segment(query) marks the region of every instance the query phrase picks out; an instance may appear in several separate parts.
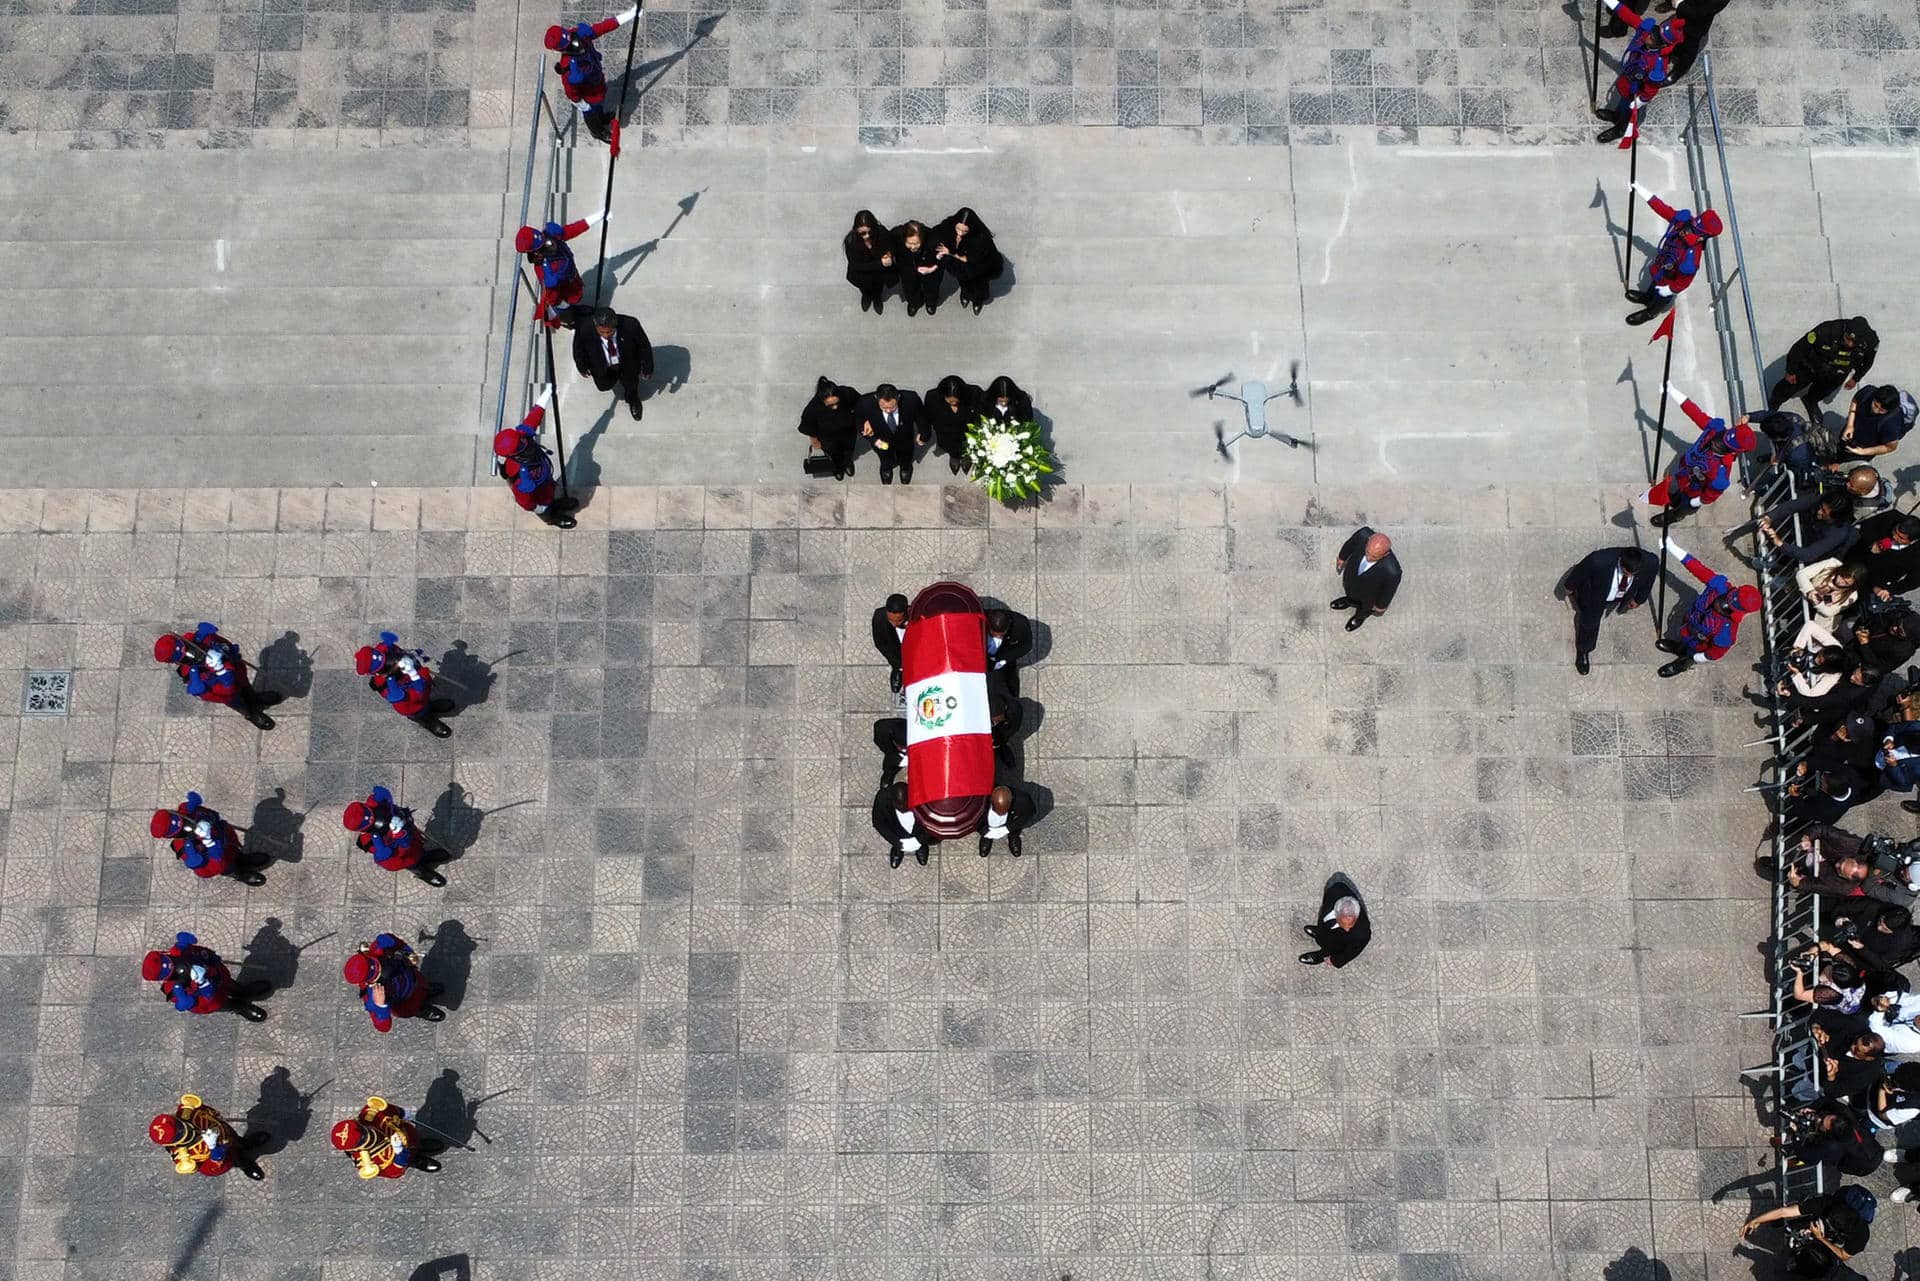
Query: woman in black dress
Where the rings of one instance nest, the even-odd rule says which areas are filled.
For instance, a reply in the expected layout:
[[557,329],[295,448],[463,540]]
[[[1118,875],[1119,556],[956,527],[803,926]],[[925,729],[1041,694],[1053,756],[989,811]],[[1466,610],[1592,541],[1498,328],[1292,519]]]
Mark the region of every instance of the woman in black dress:
[[993,425],[1011,426],[1033,421],[1033,399],[1008,377],[1003,375],[994,379],[981,398],[980,411]]
[[951,472],[957,474],[971,467],[967,456],[966,431],[978,414],[979,390],[955,375],[948,375],[926,395],[923,402],[937,447],[948,455]]
[[1004,270],[1004,261],[996,247],[990,230],[970,207],[964,207],[940,224],[936,234],[936,253],[957,282],[961,299],[978,315],[987,300],[990,283]]
[[908,315],[913,317],[923,305],[930,316],[936,314],[941,284],[942,267],[932,232],[922,223],[916,220],[907,222],[893,231],[901,291],[907,305]]
[[809,438],[811,445],[822,450],[834,463],[836,480],[854,474],[854,455],[858,437],[858,426],[855,414],[858,394],[853,388],[834,384],[830,378],[823,376],[818,379],[815,394],[803,411],[798,431]]
[[845,278],[860,291],[862,309],[884,313],[883,295],[897,275],[895,248],[891,237],[869,210],[859,210],[855,216],[853,225],[843,242],[848,264]]

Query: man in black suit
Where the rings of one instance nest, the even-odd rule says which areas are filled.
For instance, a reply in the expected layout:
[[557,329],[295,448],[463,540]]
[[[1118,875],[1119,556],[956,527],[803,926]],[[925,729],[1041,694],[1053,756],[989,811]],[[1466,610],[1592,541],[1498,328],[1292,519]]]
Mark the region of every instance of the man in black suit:
[[875,610],[872,619],[872,636],[875,647],[887,661],[890,667],[890,687],[896,694],[902,689],[902,649],[910,602],[904,594],[890,594],[882,608]]
[[1357,889],[1345,876],[1335,875],[1326,885],[1318,918],[1302,930],[1317,944],[1315,949],[1299,955],[1298,962],[1309,965],[1330,964],[1339,969],[1357,957],[1370,941],[1370,922]]
[[573,354],[577,370],[584,377],[590,377],[600,391],[612,390],[617,384],[634,420],[642,418],[639,383],[654,376],[654,355],[650,341],[637,319],[616,313],[610,308],[601,307],[592,312],[591,324],[575,327]]
[[1357,630],[1368,617],[1384,613],[1394,597],[1401,578],[1401,568],[1387,536],[1362,525],[1347,539],[1337,556],[1335,568],[1342,577],[1342,595],[1329,602],[1332,609],[1353,608],[1354,614],[1344,625],[1347,631]]
[[883,786],[891,785],[896,779],[905,760],[907,746],[905,718],[896,716],[874,720],[873,736],[876,747],[882,754],[883,762],[881,781]]
[[1569,570],[1564,580],[1567,596],[1575,612],[1576,671],[1583,676],[1590,672],[1590,653],[1596,646],[1601,619],[1609,613],[1625,613],[1647,602],[1659,572],[1659,559],[1654,553],[1635,547],[1597,549]]
[[989,856],[993,841],[1006,839],[1008,853],[1015,858],[1023,854],[1021,834],[1037,813],[1036,801],[1023,789],[1002,785],[994,787],[978,828],[979,836],[978,854],[983,858]]
[[987,671],[999,675],[1010,693],[1017,697],[1019,692],[1018,663],[1030,653],[1033,647],[1033,635],[1030,620],[1024,615],[1008,609],[993,609],[986,614]]
[[1011,771],[1017,768],[1012,745],[1022,726],[1024,719],[1023,707],[1019,698],[1007,690],[1003,680],[990,676],[986,681],[989,701],[991,737],[996,757],[1003,767]]
[[879,460],[882,484],[891,484],[895,469],[899,470],[902,484],[910,484],[917,446],[930,427],[922,412],[923,407],[916,393],[899,391],[893,384],[881,384],[870,396],[863,398],[858,415],[861,421],[861,435],[871,441]]
[[909,852],[921,866],[927,865],[931,850],[938,842],[920,823],[908,804],[908,790],[906,782],[881,785],[873,801],[872,820],[875,831],[889,843],[889,867],[899,867]]
[[1876,588],[1884,587],[1894,594],[1903,594],[1920,585],[1920,518],[1893,509],[1871,517],[1859,523],[1859,537],[1851,554],[1865,568],[1865,585]]

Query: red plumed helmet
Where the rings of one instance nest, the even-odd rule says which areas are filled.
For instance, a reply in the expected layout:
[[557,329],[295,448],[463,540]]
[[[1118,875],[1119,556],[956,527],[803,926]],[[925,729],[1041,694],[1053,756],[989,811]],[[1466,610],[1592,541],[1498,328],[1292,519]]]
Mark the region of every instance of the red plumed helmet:
[[348,831],[361,832],[368,830],[372,825],[372,813],[363,802],[354,802],[347,806],[343,815],[343,825]]
[[329,1137],[336,1150],[349,1151],[365,1146],[366,1138],[363,1126],[355,1119],[344,1119],[332,1126]]
[[1759,588],[1750,584],[1739,587],[1736,597],[1739,609],[1744,613],[1752,613],[1760,610],[1762,606],[1762,598]]
[[169,1146],[179,1142],[186,1134],[186,1128],[179,1118],[173,1115],[156,1115],[147,1130],[148,1136],[158,1145]]
[[522,226],[517,232],[515,238],[515,247],[517,252],[523,255],[531,252],[537,243],[537,232],[532,227]]
[[1740,453],[1750,452],[1755,448],[1757,443],[1755,435],[1751,428],[1746,425],[1737,423],[1730,430],[1729,437],[1735,450]]
[[343,970],[343,976],[347,982],[357,987],[366,986],[373,975],[373,967],[369,958],[364,953],[356,953],[346,960]]
[[1703,234],[1709,237],[1719,236],[1725,228],[1722,220],[1716,211],[1709,209],[1701,213],[1698,220],[1699,227]]
[[565,31],[560,25],[552,25],[547,28],[544,39],[545,47],[552,51],[560,50],[565,40]]
[[502,457],[511,457],[517,454],[522,446],[522,433],[511,429],[506,429],[499,432],[493,440],[493,450],[496,455]]
[[150,820],[150,834],[157,839],[164,839],[179,835],[183,826],[183,817],[174,811],[156,808]]
[[377,665],[374,649],[370,646],[363,646],[355,653],[355,667],[359,675],[364,676],[372,675]]
[[142,960],[142,976],[145,981],[153,982],[170,977],[172,966],[170,958],[157,951],[149,951]]
[[169,663],[174,661],[179,649],[178,637],[172,634],[165,634],[155,639],[153,650],[154,657],[158,662]]

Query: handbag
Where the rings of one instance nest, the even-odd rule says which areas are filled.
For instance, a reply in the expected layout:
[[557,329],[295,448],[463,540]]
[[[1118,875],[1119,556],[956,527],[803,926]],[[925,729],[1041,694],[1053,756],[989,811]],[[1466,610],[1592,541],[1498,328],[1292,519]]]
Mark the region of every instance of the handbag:
[[810,477],[822,477],[831,478],[836,476],[836,467],[832,458],[823,453],[815,452],[810,448],[808,455],[803,461],[803,472]]

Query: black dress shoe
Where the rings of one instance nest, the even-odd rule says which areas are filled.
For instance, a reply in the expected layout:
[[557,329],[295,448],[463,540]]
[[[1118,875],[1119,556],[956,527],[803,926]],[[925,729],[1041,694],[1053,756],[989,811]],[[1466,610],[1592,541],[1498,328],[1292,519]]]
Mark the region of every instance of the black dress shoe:
[[1656,640],[1656,647],[1665,652],[1678,656],[1685,652],[1681,644],[1677,641],[1666,638]]
[[1596,136],[1596,142],[1603,143],[1615,142],[1624,136],[1627,127],[1625,121],[1618,121]]
[[1590,673],[1590,663],[1588,653],[1581,652],[1576,655],[1575,666],[1577,672],[1584,676]]
[[637,421],[642,419],[643,414],[641,401],[636,398],[628,402],[631,417]]
[[1023,853],[1023,848],[1020,834],[1016,832],[1010,832],[1007,838],[1009,854],[1013,857],[1021,857]]
[[992,841],[984,835],[979,838],[978,847],[978,855],[983,858],[989,857],[991,851]]
[[1344,630],[1350,632],[1358,629],[1364,621],[1366,615],[1357,613],[1345,623]]
[[1649,524],[1655,528],[1664,528],[1671,523],[1673,517],[1671,511],[1664,510],[1649,517]]
[[910,485],[912,482],[912,473],[910,469],[902,468],[900,472],[900,477],[902,485]]
[[1334,599],[1329,602],[1329,608],[1335,610],[1352,607],[1356,602],[1343,596]]
[[868,296],[862,294],[861,303],[863,312],[872,310],[875,300]]
[[917,863],[921,866],[926,866],[928,863],[930,852],[929,848],[924,845],[915,852],[915,858]]
[[1679,675],[1691,665],[1688,659],[1677,659],[1664,665],[1658,669],[1658,675],[1663,678],[1669,678]]
[[884,313],[884,298],[876,298],[873,303],[873,309],[876,315]]
[[1901,807],[1904,811],[1912,813],[1920,814],[1920,800],[1906,800],[1901,802]]
[[1625,291],[1624,295],[1627,300],[1644,306],[1651,304],[1653,300],[1651,294],[1644,290],[1630,289]]
[[890,853],[889,858],[889,867],[896,868],[900,867],[904,859],[904,851],[898,848],[894,848]]
[[929,303],[926,307],[927,314],[931,317],[937,313],[937,304]]
[[920,304],[916,301],[909,301],[907,305],[907,314],[911,317],[917,315],[920,309]]
[[415,1156],[411,1163],[411,1168],[423,1172],[438,1172],[442,1168],[440,1162],[435,1158],[423,1156]]
[[971,304],[974,314],[979,315],[982,311],[984,303],[976,301]]
[[1299,954],[1297,960],[1303,965],[1320,965],[1325,959],[1324,953],[1317,951],[1312,951]]
[[881,484],[890,486],[893,482],[893,472],[890,470],[882,470],[881,475]]

